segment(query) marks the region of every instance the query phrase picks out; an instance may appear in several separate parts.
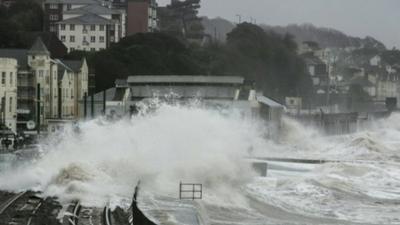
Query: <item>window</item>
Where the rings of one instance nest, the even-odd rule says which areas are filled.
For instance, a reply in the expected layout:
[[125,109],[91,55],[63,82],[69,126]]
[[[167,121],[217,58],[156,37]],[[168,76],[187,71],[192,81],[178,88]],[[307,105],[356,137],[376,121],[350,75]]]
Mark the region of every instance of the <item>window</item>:
[[12,109],[13,99],[11,96],[9,99],[9,112],[12,112]]
[[75,25],[74,24],[70,24],[70,30],[73,31],[75,30]]
[[90,39],[90,40],[92,43],[96,42],[96,37],[95,36],[91,36]]
[[58,9],[58,4],[50,4],[49,8],[52,9]]
[[50,21],[57,21],[59,18],[57,14],[51,14],[50,17]]
[[75,48],[72,48],[71,46],[70,51],[70,52],[75,51]]
[[66,26],[65,24],[60,24],[60,30],[65,30]]
[[67,4],[67,10],[70,10],[72,8],[71,5],[72,4]]
[[73,90],[71,88],[71,99],[75,98],[74,97],[73,94]]
[[100,43],[104,43],[104,36],[100,36],[99,39]]
[[89,33],[88,32],[87,27],[86,25],[83,25],[83,30],[81,31],[85,34]]
[[56,25],[50,25],[50,32],[56,32],[57,30]]
[[1,82],[3,86],[6,84],[6,72],[2,72]]
[[93,52],[95,51],[95,48],[93,48],[89,49]]
[[43,78],[43,73],[44,75],[43,70],[39,70],[38,72],[39,74],[39,78]]
[[95,31],[96,29],[96,25],[91,25],[90,28],[91,31]]
[[105,26],[104,25],[100,25],[99,28],[100,31],[104,31]]
[[14,85],[13,84],[13,72],[10,72],[10,86]]
[[70,38],[70,42],[75,42],[75,36],[71,35]]
[[62,42],[65,42],[66,39],[65,35],[61,35],[60,38]]

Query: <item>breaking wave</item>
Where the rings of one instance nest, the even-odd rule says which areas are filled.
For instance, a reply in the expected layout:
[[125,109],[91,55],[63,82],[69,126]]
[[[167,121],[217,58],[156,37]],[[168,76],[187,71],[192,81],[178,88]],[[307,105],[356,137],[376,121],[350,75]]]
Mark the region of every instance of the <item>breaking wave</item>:
[[[374,122],[368,128],[354,134],[331,137],[324,136],[315,128],[307,127],[292,119],[284,118],[281,137],[278,141],[266,140],[264,123],[244,117],[233,110],[216,110],[204,108],[196,104],[185,106],[152,102],[143,105],[140,115],[117,121],[110,121],[100,118],[70,127],[63,132],[42,142],[42,155],[33,162],[0,173],[0,189],[13,190],[33,189],[41,191],[46,195],[57,196],[64,202],[77,199],[88,205],[101,206],[106,203],[113,205],[127,204],[139,179],[144,190],[143,209],[148,212],[181,207],[186,203],[177,202],[179,181],[204,184],[204,213],[208,213],[212,221],[231,221],[249,225],[255,215],[263,218],[264,214],[275,219],[288,218],[294,223],[317,224],[350,222],[385,224],[396,224],[400,199],[400,138],[400,114],[394,114],[388,118]],[[279,165],[275,168],[290,168],[271,172],[267,178],[254,178],[253,172],[244,158],[249,156],[264,157],[327,159],[333,162],[320,165]],[[253,197],[262,203],[255,208],[269,209],[273,206],[283,210],[284,214],[280,217],[266,211],[259,212],[253,208]]]
[[140,179],[144,190],[162,195],[178,196],[179,181],[201,183],[214,190],[229,193],[226,189],[231,189],[251,178],[252,174],[250,167],[243,159],[249,151],[264,142],[262,128],[258,129],[256,122],[241,118],[234,111],[221,113],[217,110],[210,110],[195,106],[185,106],[161,104],[154,110],[148,110],[130,119],[111,122],[101,118],[79,124],[79,128],[71,127],[58,136],[43,143],[43,156],[33,164],[0,175],[0,189],[16,190],[23,189],[34,189],[42,191],[46,195],[55,195],[66,201],[73,199],[79,199],[88,204],[99,205],[109,202],[115,202],[121,199],[130,198],[136,184]]

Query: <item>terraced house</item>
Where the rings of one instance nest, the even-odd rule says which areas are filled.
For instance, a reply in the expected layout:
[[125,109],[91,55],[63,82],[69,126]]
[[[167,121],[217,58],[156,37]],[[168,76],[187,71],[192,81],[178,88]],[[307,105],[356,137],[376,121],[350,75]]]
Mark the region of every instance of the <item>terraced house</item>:
[[12,58],[0,58],[0,80],[1,78],[0,89],[1,123],[4,127],[16,132],[16,106],[17,84],[16,80],[17,72],[17,60]]
[[79,118],[78,109],[78,101],[82,100],[83,95],[88,89],[88,70],[85,58],[79,61],[64,61],[51,58],[50,53],[39,37],[30,49],[0,49],[0,66],[1,82],[0,97],[4,97],[2,111],[5,119],[1,122],[15,132],[32,132],[38,128],[44,129],[48,126],[48,121],[56,119],[61,120],[75,120]]

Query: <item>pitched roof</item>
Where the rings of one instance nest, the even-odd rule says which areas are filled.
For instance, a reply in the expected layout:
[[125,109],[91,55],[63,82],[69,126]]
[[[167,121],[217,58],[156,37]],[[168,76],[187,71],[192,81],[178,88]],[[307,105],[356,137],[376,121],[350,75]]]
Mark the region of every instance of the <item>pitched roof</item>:
[[88,5],[81,7],[73,9],[63,12],[65,14],[85,14],[90,13],[98,15],[102,15],[106,14],[107,15],[116,14],[120,14],[121,12],[117,10],[108,8],[100,5],[94,4],[96,5]]
[[244,78],[236,76],[199,76],[177,75],[142,75],[140,76],[129,76],[127,80],[128,83],[132,83],[136,84],[145,83],[189,83],[218,84],[244,84]]
[[52,59],[53,58],[60,58],[64,57],[67,53],[67,49],[62,41],[60,41],[56,34],[52,32],[25,32],[23,33],[24,37],[28,40],[29,46],[33,46],[34,42],[36,41],[37,37],[40,37],[50,53]]
[[17,60],[18,62],[18,66],[22,69],[26,69],[28,66],[27,58],[27,54],[28,50],[24,49],[0,49],[0,58],[12,58]]
[[65,74],[65,71],[69,71],[72,72],[74,71],[60,60],[56,60],[56,61],[58,65],[58,76],[59,74],[58,79],[61,80],[62,80]]
[[69,67],[71,69],[75,72],[79,72],[81,69],[83,61],[81,60],[62,60],[62,63]]
[[103,18],[103,17],[93,14],[88,13],[81,16],[76,17],[68,19],[58,22],[60,24],[89,24],[87,25],[96,24],[114,24],[115,22],[111,20]]
[[49,55],[50,53],[40,37],[38,37],[35,42],[29,50],[28,53],[31,54],[47,54]]

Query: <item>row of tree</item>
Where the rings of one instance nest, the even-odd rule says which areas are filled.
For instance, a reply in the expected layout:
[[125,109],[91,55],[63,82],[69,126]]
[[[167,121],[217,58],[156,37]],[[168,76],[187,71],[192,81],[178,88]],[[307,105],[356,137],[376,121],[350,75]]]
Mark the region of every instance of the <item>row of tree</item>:
[[[130,75],[230,75],[243,76],[266,94],[279,100],[282,96],[310,96],[312,92],[312,84],[306,73],[303,61],[296,54],[297,45],[290,35],[279,35],[272,32],[267,32],[255,25],[247,23],[240,24],[227,35],[227,41],[223,43],[214,42],[204,45],[199,42],[193,42],[193,37],[201,40],[202,36],[192,36],[203,32],[198,16],[199,0],[188,0],[183,2],[176,1],[166,8],[170,23],[166,23],[164,28],[165,32],[141,34],[127,37],[105,50],[93,53],[83,52],[72,52],[66,57],[70,59],[79,59],[83,56],[87,57],[90,67],[96,71],[96,89],[101,90],[114,86],[115,79],[124,78]],[[31,43],[23,33],[34,31],[41,31],[43,26],[43,12],[40,5],[34,0],[18,0],[9,8],[0,7],[0,48],[28,48]],[[176,25],[182,33],[171,32]]]
[[297,47],[291,35],[282,36],[272,33],[268,33],[258,26],[247,23],[238,25],[228,36],[226,43],[213,43],[203,46],[196,44],[184,42],[179,39],[164,33],[153,33],[139,34],[127,37],[108,49],[96,53],[78,52],[72,52],[67,57],[73,59],[77,59],[83,56],[87,57],[90,65],[95,69],[96,77],[96,86],[99,91],[113,86],[115,79],[123,79],[130,75],[232,75],[243,76],[266,94],[279,100],[284,96],[298,96],[309,97],[312,93],[312,83],[306,72],[304,63],[296,52]]
[[26,37],[25,34],[31,32],[42,31],[43,25],[43,11],[40,5],[34,0],[17,0],[8,8],[4,6],[0,5],[0,48],[27,48],[30,43],[31,45],[31,40]]

